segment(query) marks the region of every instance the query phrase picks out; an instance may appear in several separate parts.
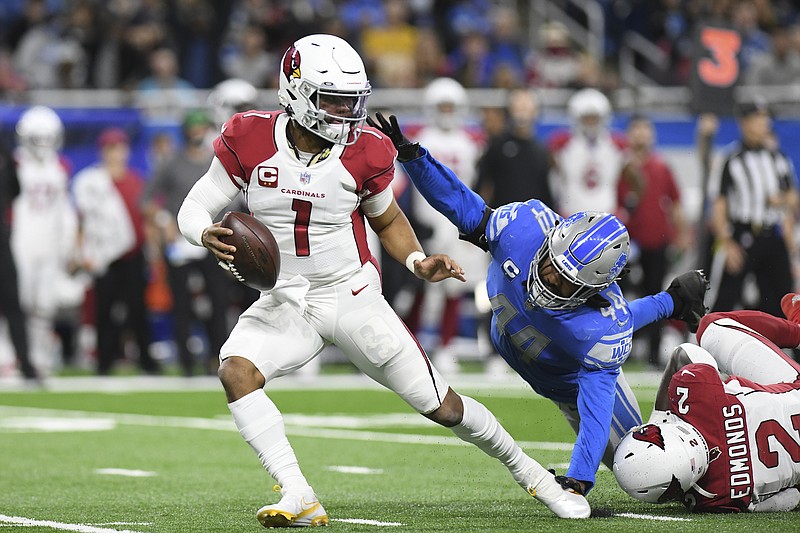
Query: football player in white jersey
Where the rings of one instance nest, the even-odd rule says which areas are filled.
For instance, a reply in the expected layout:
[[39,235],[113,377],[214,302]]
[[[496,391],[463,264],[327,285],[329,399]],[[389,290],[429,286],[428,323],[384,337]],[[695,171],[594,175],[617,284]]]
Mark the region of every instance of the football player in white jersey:
[[581,211],[591,210],[615,212],[617,205],[616,192],[618,179],[623,165],[625,141],[624,137],[610,130],[611,106],[607,98],[596,89],[581,89],[569,99],[567,109],[571,123],[570,129],[555,132],[548,141],[554,163],[554,176],[553,191],[557,198],[558,211],[565,217]]
[[11,238],[11,246],[19,276],[20,301],[28,316],[28,329],[31,358],[35,365],[46,374],[52,371],[56,358],[56,344],[53,327],[54,319],[60,303],[59,287],[68,280],[68,264],[75,250],[77,234],[77,216],[68,196],[69,167],[59,153],[62,144],[64,129],[62,121],[53,109],[43,106],[35,106],[23,112],[16,126],[18,145],[15,155],[21,192],[12,204],[13,224]]
[[[412,206],[416,220],[432,228],[432,236],[424,245],[457,258],[463,269],[474,274],[465,284],[454,280],[447,280],[435,285],[427,284],[423,287],[425,316],[438,319],[439,344],[433,358],[438,369],[447,375],[458,372],[456,352],[450,348],[450,343],[458,332],[463,297],[473,294],[489,263],[487,253],[458,238],[458,231],[447,218],[429,205],[415,188]],[[425,113],[430,122],[419,133],[416,140],[428,148],[435,157],[449,166],[468,188],[473,188],[477,177],[476,167],[480,152],[480,145],[467,131],[465,123],[468,112],[468,96],[462,85],[451,78],[437,78],[426,87],[424,95]]]
[[634,498],[653,503],[679,500],[691,511],[703,512],[790,511],[800,503],[800,366],[781,350],[800,346],[800,295],[790,294],[783,297],[782,308],[790,321],[757,311],[713,312],[702,319],[697,334],[700,346],[684,343],[674,350],[659,388],[651,423],[635,428],[622,439],[615,453],[613,471],[622,488]]
[[303,474],[285,434],[281,412],[262,390],[271,379],[293,372],[318,355],[328,344],[336,344],[361,371],[399,395],[415,409],[502,462],[519,484],[559,516],[571,518],[588,517],[590,510],[585,498],[562,488],[542,466],[524,453],[485,406],[452,390],[382,295],[380,275],[366,243],[365,217],[390,255],[428,282],[451,278],[464,279],[463,270],[446,255],[425,255],[390,189],[396,151],[390,139],[364,123],[370,87],[360,55],[345,41],[332,35],[313,35],[297,40],[283,56],[279,90],[282,111],[252,111],[238,114],[226,123],[215,143],[215,159],[187,196],[178,215],[179,228],[190,242],[207,247],[219,260],[232,260],[235,249],[219,240],[231,231],[211,221],[240,191],[245,193],[250,211],[271,229],[282,252],[279,282],[243,313],[221,351],[219,375],[236,425],[277,484],[283,498],[258,510],[257,519],[266,527],[326,525],[329,517]]

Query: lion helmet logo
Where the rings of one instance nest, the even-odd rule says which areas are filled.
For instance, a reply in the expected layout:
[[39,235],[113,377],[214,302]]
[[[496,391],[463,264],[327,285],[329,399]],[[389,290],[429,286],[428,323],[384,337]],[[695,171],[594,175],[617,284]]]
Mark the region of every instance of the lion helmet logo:
[[639,428],[632,433],[633,439],[655,445],[663,450],[665,449],[664,440],[661,430],[657,425],[652,424],[648,424]]
[[296,47],[292,46],[285,54],[283,60],[282,69],[283,73],[287,80],[291,80],[293,78],[300,78],[300,69],[301,59],[300,54]]

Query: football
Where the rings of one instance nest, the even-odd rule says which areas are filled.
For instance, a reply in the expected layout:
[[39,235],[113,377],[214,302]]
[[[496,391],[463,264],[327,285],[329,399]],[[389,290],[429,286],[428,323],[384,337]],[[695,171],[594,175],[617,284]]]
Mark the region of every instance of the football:
[[233,230],[233,234],[222,239],[225,243],[236,247],[233,261],[224,265],[239,281],[257,290],[268,290],[273,288],[278,278],[280,270],[280,251],[274,236],[268,228],[254,217],[243,212],[231,211],[224,214],[220,225]]

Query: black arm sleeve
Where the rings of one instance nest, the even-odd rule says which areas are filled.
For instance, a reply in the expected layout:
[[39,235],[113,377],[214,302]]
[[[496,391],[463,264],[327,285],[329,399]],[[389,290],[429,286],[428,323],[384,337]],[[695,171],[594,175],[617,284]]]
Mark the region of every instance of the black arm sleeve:
[[473,232],[469,234],[460,234],[459,239],[469,242],[477,246],[486,252],[488,252],[488,241],[486,235],[486,228],[489,218],[493,211],[489,206],[486,206],[480,222]]

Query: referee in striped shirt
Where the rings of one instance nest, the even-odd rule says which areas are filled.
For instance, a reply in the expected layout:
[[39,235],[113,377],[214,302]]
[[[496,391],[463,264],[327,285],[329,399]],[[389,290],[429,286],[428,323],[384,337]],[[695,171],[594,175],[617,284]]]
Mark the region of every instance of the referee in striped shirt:
[[[765,101],[759,98],[737,105],[735,110],[741,136],[725,153],[724,161],[714,171],[709,182],[709,196],[712,200],[711,230],[715,239],[713,256],[709,274],[711,289],[707,299],[713,311],[726,311],[741,307],[757,309],[781,317],[780,300],[783,295],[794,290],[789,239],[784,238],[793,230],[794,214],[798,204],[796,177],[792,162],[775,146],[769,111]],[[744,302],[742,293],[743,283],[748,274],[754,274],[759,294],[759,302]]]

